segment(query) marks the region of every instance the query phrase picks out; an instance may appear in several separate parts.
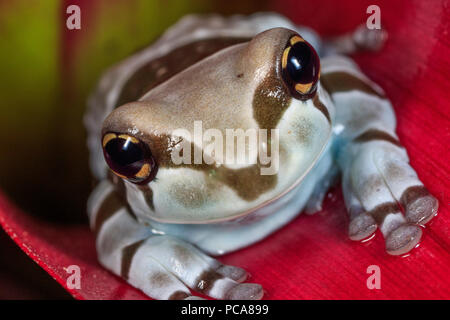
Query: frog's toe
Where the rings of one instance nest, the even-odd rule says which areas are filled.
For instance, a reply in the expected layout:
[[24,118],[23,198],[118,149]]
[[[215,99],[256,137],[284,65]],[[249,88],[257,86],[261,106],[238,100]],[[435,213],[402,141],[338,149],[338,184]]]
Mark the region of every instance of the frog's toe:
[[373,217],[369,214],[367,212],[363,212],[355,217],[350,221],[349,228],[349,236],[351,240],[358,241],[365,239],[371,236],[375,232],[377,228],[377,224]]
[[408,221],[414,223],[423,225],[427,223],[434,217],[437,215],[439,204],[437,199],[431,195],[425,187],[421,186],[414,186],[406,189],[403,193],[401,199],[401,203],[405,210],[405,214]]
[[198,296],[189,296],[183,299],[184,300],[207,300]]
[[136,252],[127,274],[122,273],[122,276],[131,284],[142,291],[149,296],[155,299],[164,300],[181,300],[192,296],[188,288],[177,276],[169,271],[146,252],[145,247]]
[[408,252],[417,246],[421,238],[422,234],[422,229],[416,225],[401,225],[401,226],[389,233],[389,234],[386,238],[386,250],[389,254],[394,255],[402,255]]
[[264,292],[261,285],[253,283],[240,283],[222,275],[213,269],[203,271],[196,280],[196,284],[190,288],[196,291],[216,299],[235,300],[258,300],[262,298]]
[[227,265],[221,265],[216,269],[218,273],[235,281],[240,283],[245,281],[248,277],[248,273],[243,269],[238,267]]
[[263,298],[264,292],[262,286],[258,284],[250,283],[243,283],[234,287],[230,290],[227,293],[226,298],[230,300],[259,300]]
[[378,226],[375,220],[370,213],[366,212],[361,203],[352,189],[350,181],[348,172],[343,173],[342,185],[344,198],[347,209],[349,215],[350,221],[348,229],[348,234],[350,239],[356,241],[360,241],[364,239],[369,238],[376,230]]

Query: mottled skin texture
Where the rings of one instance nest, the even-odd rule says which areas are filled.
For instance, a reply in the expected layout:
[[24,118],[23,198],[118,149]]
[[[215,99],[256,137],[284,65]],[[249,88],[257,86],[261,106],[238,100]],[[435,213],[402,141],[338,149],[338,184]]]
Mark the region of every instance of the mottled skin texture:
[[[387,252],[394,255],[404,254],[416,246],[423,232],[418,225],[428,222],[437,212],[437,201],[426,190],[409,164],[406,152],[396,137],[394,112],[381,88],[366,78],[352,60],[343,56],[357,50],[379,48],[384,39],[382,30],[375,37],[364,27],[325,44],[310,30],[294,25],[283,17],[273,14],[261,14],[247,17],[190,16],[183,19],[165,33],[156,43],[122,62],[105,73],[90,100],[85,122],[88,129],[93,174],[100,181],[89,200],[88,209],[92,228],[96,232],[99,260],[103,265],[152,297],[160,299],[182,299],[191,297],[190,289],[218,299],[260,299],[264,293],[259,285],[246,283],[246,272],[238,267],[224,265],[206,254],[219,255],[254,243],[286,224],[304,209],[309,213],[320,210],[324,195],[338,174],[342,175],[343,192],[350,219],[349,237],[355,241],[370,237],[379,227],[385,238]],[[226,129],[267,129],[270,140],[268,147],[274,148],[274,139],[279,138],[279,170],[270,175],[262,175],[260,170],[268,167],[259,162],[242,164],[219,163],[217,155],[193,138],[195,121],[201,121],[203,131],[214,129],[226,136]],[[156,164],[153,181],[138,184],[109,170],[103,159],[102,138],[110,133],[129,135],[149,147]],[[298,99],[282,76],[283,51],[297,33],[313,45],[321,56],[321,77],[316,92],[306,99]],[[182,145],[209,159],[210,163],[175,164],[170,154]],[[245,143],[245,151],[260,159],[250,143]],[[262,149],[264,141],[258,139],[257,146]]]

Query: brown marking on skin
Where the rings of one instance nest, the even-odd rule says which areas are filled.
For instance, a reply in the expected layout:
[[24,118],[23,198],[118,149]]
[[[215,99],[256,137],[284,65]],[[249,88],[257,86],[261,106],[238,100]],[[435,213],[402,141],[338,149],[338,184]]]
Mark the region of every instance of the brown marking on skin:
[[186,298],[192,296],[182,291],[176,291],[167,299],[170,300],[182,300]]
[[413,186],[408,188],[403,192],[403,193],[400,199],[400,204],[401,202],[402,206],[406,208],[407,205],[412,202],[420,198],[430,195],[430,194],[427,189],[423,186]]
[[144,242],[147,239],[142,239],[123,248],[122,251],[121,271],[121,275],[124,279],[128,279],[132,260],[135,254],[140,247]]
[[385,172],[384,176],[387,177],[389,177],[389,179],[396,179],[404,177],[407,173],[404,168],[393,162],[389,162],[386,166],[385,168]]
[[400,198],[400,202],[406,212],[406,217],[408,221],[415,223],[424,225],[437,215],[439,204],[438,200],[430,194],[428,190],[422,185],[412,186],[405,190]]
[[[203,171],[204,174],[208,176],[206,189],[194,189],[188,188],[184,185],[174,185],[173,196],[183,205],[193,208],[200,207],[207,201],[211,199],[210,196],[216,194],[214,191],[221,187],[217,183],[222,183],[233,189],[241,198],[250,201],[255,199],[260,195],[274,187],[277,181],[277,175],[261,175],[260,172],[262,166],[258,164],[243,168],[237,169],[229,169],[223,166],[217,167],[213,165],[185,165],[181,164],[181,166]],[[179,167],[174,165],[173,167]]]
[[170,284],[172,281],[171,277],[166,273],[162,272],[156,272],[151,275],[149,280],[151,285],[158,288],[164,287]]
[[376,193],[380,191],[381,189],[385,187],[385,183],[381,176],[377,174],[372,174],[363,181],[360,181],[364,184],[358,188],[355,188],[355,190],[358,190],[359,195],[361,199],[367,199],[371,197]]
[[364,132],[360,135],[354,139],[354,142],[361,143],[367,142],[375,140],[381,140],[389,142],[400,147],[401,147],[401,145],[399,141],[395,138],[389,134],[387,132],[376,129],[369,129]]
[[145,200],[148,207],[153,211],[155,211],[153,196],[153,190],[147,185],[140,185],[139,188],[143,194]]
[[94,233],[97,235],[105,221],[107,220],[120,210],[120,209],[124,207],[124,204],[122,199],[117,193],[113,191],[103,200],[97,213],[94,225]]
[[117,101],[116,106],[120,106],[128,102],[135,101],[151,89],[164,82],[173,76],[199,61],[216,52],[227,47],[250,40],[250,38],[238,37],[221,37],[223,38],[202,39],[177,48],[165,55],[148,62],[135,72],[124,85]]
[[369,212],[377,223],[378,225],[382,225],[383,222],[387,215],[390,214],[400,212],[400,209],[397,203],[393,202],[386,202],[388,203],[384,203],[377,206]]
[[182,263],[185,264],[189,263],[193,258],[193,256],[190,249],[189,248],[178,243],[177,243],[172,246],[174,253],[174,255],[173,256]]
[[243,73],[239,73],[237,76],[237,78],[241,78],[245,75]]
[[313,99],[313,103],[316,108],[323,113],[326,118],[328,121],[331,126],[331,120],[329,112],[327,108],[320,100],[320,99],[317,94],[316,94]]
[[274,71],[260,83],[255,92],[253,99],[253,114],[255,119],[259,125],[260,129],[268,129],[268,137],[270,133],[270,130],[276,127],[282,116],[289,106],[292,98],[280,77],[275,75],[275,71]]
[[223,166],[215,170],[217,171],[216,177],[219,181],[223,182],[237,192],[238,195],[243,199],[250,201],[254,200],[265,192],[275,187],[277,183],[277,175],[261,175],[261,165],[257,164],[252,166],[244,168],[233,170],[228,169]]
[[216,281],[224,278],[224,276],[213,270],[206,270],[197,278],[196,283],[197,283],[196,287],[196,291],[206,294],[211,290],[214,285]]
[[327,91],[331,95],[338,92],[345,92],[353,90],[358,90],[364,92],[368,94],[377,96],[381,98],[385,98],[385,96],[374,89],[374,88],[364,81],[349,73],[341,71],[327,73],[322,75],[321,81],[322,85]]
[[[272,53],[272,66],[263,80],[259,84],[256,89],[253,98],[253,116],[261,129],[268,129],[268,137],[270,141],[270,130],[275,128],[289,106],[292,99],[292,96],[283,79],[282,70],[278,67],[283,65],[283,59],[287,59],[289,48],[281,45]],[[289,39],[296,33],[287,33],[283,35],[283,36]]]

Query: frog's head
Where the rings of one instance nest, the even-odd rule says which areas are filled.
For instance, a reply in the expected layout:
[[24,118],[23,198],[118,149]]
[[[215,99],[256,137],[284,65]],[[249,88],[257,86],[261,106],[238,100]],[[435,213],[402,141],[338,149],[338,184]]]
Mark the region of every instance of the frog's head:
[[[247,214],[279,198],[299,183],[317,160],[330,138],[331,130],[332,107],[328,95],[319,87],[320,63],[315,50],[299,35],[289,29],[275,28],[259,34],[249,41],[224,48],[192,65],[152,89],[137,101],[126,104],[114,110],[104,122],[102,143],[106,160],[113,172],[124,180],[129,204],[138,216],[173,223],[199,223],[226,220]],[[227,129],[240,130],[248,135],[239,149],[239,139],[234,140]],[[247,153],[244,162],[226,161],[228,155],[238,157],[240,153]]]

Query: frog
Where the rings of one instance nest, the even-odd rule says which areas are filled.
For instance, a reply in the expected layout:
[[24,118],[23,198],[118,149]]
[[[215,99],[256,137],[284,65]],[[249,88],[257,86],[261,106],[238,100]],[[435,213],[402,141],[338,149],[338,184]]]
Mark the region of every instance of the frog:
[[[268,12],[233,16],[191,14],[181,19],[152,44],[108,69],[101,77],[89,100],[84,122],[87,129],[91,171],[97,183],[87,203],[89,223],[95,235],[98,260],[107,269],[154,299],[205,299],[256,300],[264,298],[264,290],[260,284],[248,282],[248,272],[238,266],[222,264],[219,256],[255,244],[288,224],[302,212],[312,214],[321,210],[323,201],[330,187],[340,181],[348,219],[348,237],[356,242],[370,239],[379,229],[388,255],[403,256],[417,246],[422,236],[422,227],[438,214],[438,202],[419,179],[396,133],[396,119],[392,104],[381,87],[366,76],[350,56],[358,51],[379,51],[388,37],[385,30],[370,30],[363,25],[348,33],[331,38],[322,38],[312,29],[294,23],[280,14]],[[243,150],[249,154],[247,161],[240,163],[221,161],[215,151],[228,148],[209,149],[202,137],[195,139],[195,122],[200,122],[203,129],[224,135],[227,129],[255,130],[262,133],[254,144],[243,142]],[[188,155],[192,152],[205,156],[200,161],[176,163],[174,155]],[[259,150],[271,152],[270,163],[262,161]],[[276,162],[275,170],[265,173]]]

